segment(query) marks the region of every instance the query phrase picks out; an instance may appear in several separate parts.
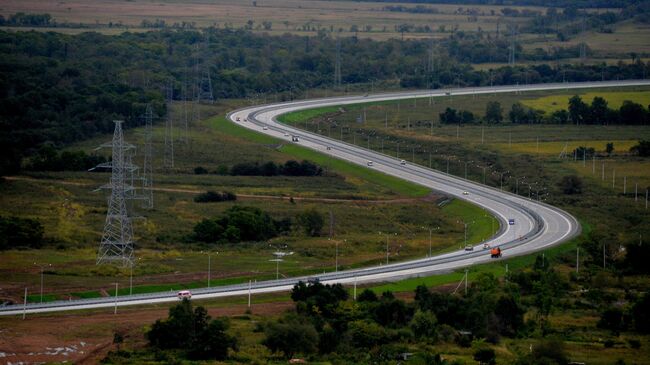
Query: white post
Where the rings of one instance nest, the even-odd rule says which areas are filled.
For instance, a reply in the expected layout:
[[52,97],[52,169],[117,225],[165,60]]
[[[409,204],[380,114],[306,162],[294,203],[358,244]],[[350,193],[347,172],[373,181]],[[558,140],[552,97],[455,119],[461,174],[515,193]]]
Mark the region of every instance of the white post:
[[118,313],[117,312],[118,293],[118,284],[116,281],[115,286],[115,299],[114,310],[114,314]]
[[133,263],[131,263],[130,266],[130,278],[129,283],[130,281],[130,286],[129,295],[132,295],[133,281],[132,283],[133,273]]
[[252,307],[251,306],[251,290],[252,282],[249,278],[248,295],[248,308]]
[[22,319],[24,320],[26,316],[26,312],[27,296],[27,287],[25,287],[24,297],[24,301],[23,314]]
[[212,255],[208,254],[208,288],[210,288],[211,276],[211,256]]
[[356,276],[354,282],[353,296],[353,300],[355,300],[356,302],[357,292],[357,285]]
[[387,236],[386,245],[386,264],[390,263],[389,262],[389,236],[387,233],[386,238]]
[[39,267],[41,268],[40,287],[40,301],[42,304],[43,300],[43,266]]
[[433,256],[432,255],[432,230],[433,229],[429,228],[429,257]]
[[335,252],[335,272],[338,272],[338,239],[335,244],[336,249]]
[[595,174],[595,166],[596,156],[594,151],[592,166],[592,174]]

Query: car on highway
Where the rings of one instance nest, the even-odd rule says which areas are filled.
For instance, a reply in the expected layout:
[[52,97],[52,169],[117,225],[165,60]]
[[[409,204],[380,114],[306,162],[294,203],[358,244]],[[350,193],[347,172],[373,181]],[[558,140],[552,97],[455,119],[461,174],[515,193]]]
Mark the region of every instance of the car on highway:
[[291,136],[290,135],[288,132],[284,132],[284,136],[287,137]]
[[236,117],[236,121],[240,121],[240,117]]
[[327,150],[331,150],[331,147],[329,146],[326,147]]
[[483,248],[484,250],[489,249],[490,249],[490,245],[488,243],[484,243]]
[[263,126],[263,130],[268,130],[268,127],[267,126]]
[[177,293],[178,298],[182,300],[183,299],[188,298],[186,299],[191,299],[192,295],[190,290],[182,290]]
[[367,161],[367,166],[373,166],[373,161]]
[[516,219],[513,218],[509,219],[508,223],[510,224],[508,225],[515,225],[515,220]]
[[406,165],[406,161],[404,160],[400,160],[400,165]]
[[299,137],[297,136],[292,136],[292,142],[299,142]]
[[466,251],[473,251],[474,247],[471,245],[466,245],[464,249]]
[[469,192],[467,191],[463,191],[463,193],[461,194],[465,195],[469,195]]

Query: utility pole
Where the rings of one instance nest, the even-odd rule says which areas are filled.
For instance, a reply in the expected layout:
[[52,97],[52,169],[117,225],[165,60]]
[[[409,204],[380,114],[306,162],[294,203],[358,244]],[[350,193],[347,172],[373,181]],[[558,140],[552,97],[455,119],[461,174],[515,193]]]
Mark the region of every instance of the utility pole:
[[249,279],[248,292],[248,308],[252,307],[251,306],[251,292],[252,280]]
[[118,296],[118,282],[116,282],[115,285],[115,295],[114,310],[114,314],[117,314],[117,310]]
[[24,320],[26,316],[26,312],[27,298],[27,287],[25,287],[24,296],[24,301],[23,312],[22,319]]

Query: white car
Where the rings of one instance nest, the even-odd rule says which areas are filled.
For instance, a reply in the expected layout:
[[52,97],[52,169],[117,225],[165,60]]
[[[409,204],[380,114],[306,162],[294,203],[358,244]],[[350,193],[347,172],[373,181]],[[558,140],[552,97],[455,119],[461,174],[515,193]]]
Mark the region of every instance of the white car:
[[406,165],[406,161],[405,160],[401,160],[400,163],[400,165]]
[[192,294],[191,294],[190,290],[180,290],[177,295],[179,299],[182,299],[180,300],[187,298],[187,299],[191,299]]
[[473,251],[474,247],[470,245],[466,245],[468,246],[465,246],[464,250],[467,251]]
[[465,195],[469,195],[469,192],[467,191],[463,191],[463,193],[461,194]]
[[236,121],[240,121],[240,117],[236,117]]
[[268,130],[268,127],[267,126],[263,126],[263,130]]
[[290,135],[288,132],[284,132],[284,136],[287,137],[291,136]]
[[367,164],[367,166],[373,166],[373,161],[368,161]]

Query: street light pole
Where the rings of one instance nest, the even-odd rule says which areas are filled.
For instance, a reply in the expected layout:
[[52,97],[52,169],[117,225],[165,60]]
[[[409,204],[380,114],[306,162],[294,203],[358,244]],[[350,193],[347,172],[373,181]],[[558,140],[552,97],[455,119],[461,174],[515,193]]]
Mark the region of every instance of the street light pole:
[[34,263],[34,265],[39,267],[40,269],[40,301],[42,304],[43,300],[43,296],[44,278],[44,268],[47,267],[51,267],[51,264],[40,264]]

